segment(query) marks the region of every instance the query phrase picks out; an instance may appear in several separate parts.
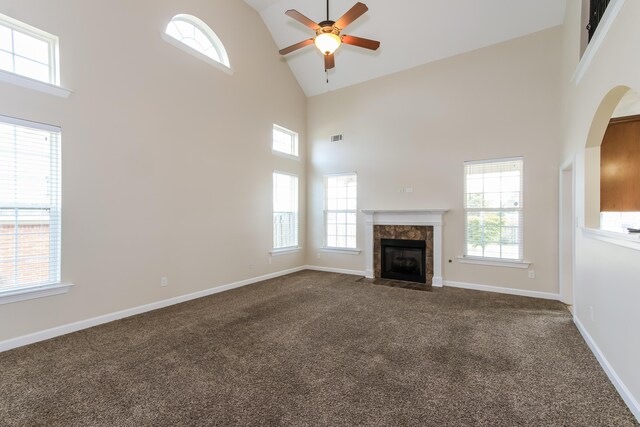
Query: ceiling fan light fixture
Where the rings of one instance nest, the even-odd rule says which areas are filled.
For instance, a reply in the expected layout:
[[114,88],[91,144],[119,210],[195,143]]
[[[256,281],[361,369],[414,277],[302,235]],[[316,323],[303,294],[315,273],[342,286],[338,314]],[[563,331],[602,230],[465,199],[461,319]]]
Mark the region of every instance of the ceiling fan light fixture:
[[342,42],[341,38],[337,35],[333,33],[329,32],[330,33],[322,33],[317,36],[314,41],[317,48],[325,55],[330,55],[334,53],[338,48]]
[[376,50],[380,47],[380,42],[364,38],[341,34],[342,30],[369,10],[364,3],[358,2],[336,21],[329,20],[329,1],[327,0],[327,20],[317,23],[313,21],[294,9],[287,10],[285,14],[311,29],[316,33],[315,37],[307,39],[285,48],[279,50],[280,55],[286,55],[313,43],[324,56],[324,62],[325,70],[329,70],[335,68],[335,60],[334,53],[342,43],[371,50]]

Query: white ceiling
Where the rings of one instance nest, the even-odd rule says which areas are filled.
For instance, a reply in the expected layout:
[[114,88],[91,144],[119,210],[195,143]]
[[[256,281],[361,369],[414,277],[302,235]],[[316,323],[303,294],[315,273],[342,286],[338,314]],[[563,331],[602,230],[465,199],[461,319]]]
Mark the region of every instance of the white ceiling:
[[[420,65],[501,42],[562,24],[567,0],[363,0],[370,10],[349,26],[342,33],[381,41],[381,47],[374,52],[344,44],[335,54],[336,68],[329,71],[329,82],[327,85],[322,54],[312,45],[286,56],[286,60],[307,96],[312,96],[358,83]],[[314,36],[313,31],[285,15],[286,10],[295,9],[315,22],[326,20],[326,0],[244,0],[258,11],[280,49]],[[330,19],[336,20],[355,4],[357,0],[330,0]]]

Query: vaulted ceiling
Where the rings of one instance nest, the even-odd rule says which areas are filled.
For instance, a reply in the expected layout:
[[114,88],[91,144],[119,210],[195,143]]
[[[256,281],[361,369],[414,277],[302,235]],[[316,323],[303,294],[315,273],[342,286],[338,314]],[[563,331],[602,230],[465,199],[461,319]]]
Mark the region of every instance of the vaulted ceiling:
[[[322,54],[312,45],[284,57],[307,96],[316,95],[487,46],[559,25],[563,22],[566,0],[362,0],[370,10],[351,25],[342,33],[381,41],[381,47],[374,52],[344,44],[335,54],[336,68],[325,74]],[[315,22],[326,20],[326,0],[244,0],[259,12],[279,49],[314,36],[313,31],[285,15],[286,10],[295,9]],[[330,0],[330,18],[335,21],[355,4],[357,0]]]

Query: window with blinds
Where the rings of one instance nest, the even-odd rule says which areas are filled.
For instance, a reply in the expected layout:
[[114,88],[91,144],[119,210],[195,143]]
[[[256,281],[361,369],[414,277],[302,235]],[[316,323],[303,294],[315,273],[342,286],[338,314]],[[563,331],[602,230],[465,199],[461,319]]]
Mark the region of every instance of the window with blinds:
[[508,159],[473,162],[465,162],[464,169],[465,198],[464,202],[465,216],[465,256],[511,260],[523,260],[522,238],[523,234],[523,158],[513,158]]
[[60,128],[0,116],[0,291],[9,289],[58,283],[60,278],[61,205],[60,190]]
[[275,152],[297,157],[298,155],[298,134],[292,131],[276,125],[273,125],[273,141],[272,150]]
[[292,248],[298,246],[298,176],[280,172],[273,172],[273,249]]
[[58,38],[52,35],[4,15],[0,14],[0,70],[6,71],[40,81],[59,86],[58,63]]
[[325,246],[329,248],[340,248],[355,249],[357,246],[356,224],[357,218],[357,178],[356,174],[345,174],[341,175],[331,175],[325,176]]

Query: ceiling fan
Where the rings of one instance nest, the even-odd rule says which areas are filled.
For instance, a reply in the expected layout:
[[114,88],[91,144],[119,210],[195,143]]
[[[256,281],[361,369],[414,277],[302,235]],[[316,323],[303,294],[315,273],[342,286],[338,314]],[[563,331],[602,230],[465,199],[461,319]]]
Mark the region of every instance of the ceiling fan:
[[334,53],[340,46],[343,43],[372,50],[377,50],[380,45],[379,41],[372,40],[348,35],[341,35],[342,30],[358,18],[368,11],[368,7],[364,4],[360,2],[357,3],[339,19],[336,21],[329,20],[329,0],[327,0],[327,20],[317,23],[311,20],[296,10],[287,10],[285,14],[303,24],[316,32],[316,36],[312,38],[302,41],[279,51],[280,55],[285,55],[311,44],[315,44],[318,49],[323,53],[324,59],[325,71],[335,67],[335,62]]

